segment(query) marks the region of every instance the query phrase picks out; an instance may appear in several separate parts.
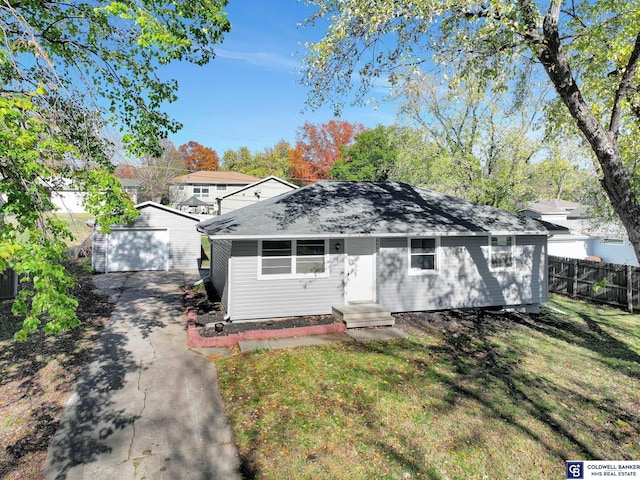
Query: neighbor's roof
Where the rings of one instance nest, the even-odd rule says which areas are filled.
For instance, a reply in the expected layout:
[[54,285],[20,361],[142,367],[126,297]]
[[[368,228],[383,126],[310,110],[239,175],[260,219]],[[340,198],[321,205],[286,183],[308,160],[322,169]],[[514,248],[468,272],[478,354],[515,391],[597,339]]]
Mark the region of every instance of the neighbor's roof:
[[177,183],[200,183],[223,184],[240,184],[242,185],[252,183],[260,180],[260,178],[236,172],[224,171],[198,171],[185,175],[176,177],[172,180]]
[[322,181],[199,223],[197,228],[205,234],[227,239],[248,238],[322,237],[436,235],[523,234],[547,235],[547,230],[535,219],[517,215],[493,207],[477,205],[465,200],[402,183],[388,182],[381,183],[367,182]]
[[297,189],[299,187],[276,176],[270,176],[259,180],[240,189],[220,197],[223,200],[227,198],[232,196],[236,196],[243,192],[257,187],[260,185],[269,181],[274,181],[280,183],[293,189]]
[[565,214],[581,206],[581,204],[575,202],[558,199],[552,199],[548,200],[537,200],[529,203],[526,210],[544,214]]

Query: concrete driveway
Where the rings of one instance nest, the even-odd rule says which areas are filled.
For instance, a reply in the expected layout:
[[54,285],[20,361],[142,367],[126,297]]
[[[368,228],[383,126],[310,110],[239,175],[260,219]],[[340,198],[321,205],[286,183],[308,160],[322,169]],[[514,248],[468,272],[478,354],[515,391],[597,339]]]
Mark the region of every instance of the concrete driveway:
[[215,365],[187,349],[184,315],[180,287],[200,279],[196,270],[189,272],[142,272],[130,274],[115,273],[94,276],[96,288],[109,296],[116,303],[109,324],[100,336],[92,361],[79,378],[75,392],[69,401],[48,453],[45,471],[47,479],[233,479],[240,478],[237,454],[224,413],[217,385]]

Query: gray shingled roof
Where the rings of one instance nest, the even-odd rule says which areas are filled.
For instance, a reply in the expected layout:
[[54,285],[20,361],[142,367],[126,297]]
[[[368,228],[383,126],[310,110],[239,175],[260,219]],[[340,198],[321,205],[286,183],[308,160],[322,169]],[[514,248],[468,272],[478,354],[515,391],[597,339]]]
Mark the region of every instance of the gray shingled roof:
[[197,229],[209,235],[227,238],[310,237],[387,236],[428,235],[525,234],[547,234],[547,230],[536,220],[487,206],[477,205],[462,199],[402,183],[388,182],[367,182],[322,181],[199,223]]

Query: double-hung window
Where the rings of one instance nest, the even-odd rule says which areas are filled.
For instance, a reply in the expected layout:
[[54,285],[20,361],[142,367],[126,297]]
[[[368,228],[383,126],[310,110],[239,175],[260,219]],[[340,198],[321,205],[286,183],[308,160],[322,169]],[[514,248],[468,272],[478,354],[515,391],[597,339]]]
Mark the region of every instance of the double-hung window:
[[508,236],[505,235],[501,236],[491,236],[490,245],[490,260],[491,268],[496,269],[513,268],[514,260],[513,247],[515,244],[515,240],[513,236]]
[[413,275],[417,275],[429,273],[433,273],[438,271],[438,249],[439,243],[438,238],[409,238],[409,274]]
[[217,184],[216,186],[216,190],[219,191],[226,191],[227,189],[227,184]]
[[261,241],[260,264],[259,268],[262,277],[277,276],[314,276],[326,274],[326,263],[327,241],[320,239],[304,240],[267,240]]
[[209,187],[193,187],[193,193],[195,197],[209,197]]

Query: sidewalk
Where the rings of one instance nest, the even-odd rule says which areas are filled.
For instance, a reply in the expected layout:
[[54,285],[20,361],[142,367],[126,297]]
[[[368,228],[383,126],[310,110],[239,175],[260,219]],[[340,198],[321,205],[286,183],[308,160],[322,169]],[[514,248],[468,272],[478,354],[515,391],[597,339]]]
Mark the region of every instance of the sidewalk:
[[116,302],[110,323],[100,336],[93,360],[79,378],[75,392],[69,401],[48,453],[45,471],[47,479],[109,480],[122,479],[240,479],[237,454],[225,416],[216,381],[216,367],[187,349],[184,312],[179,286],[197,281],[199,274],[194,272],[141,272],[133,274],[105,274],[94,277],[97,288]]

